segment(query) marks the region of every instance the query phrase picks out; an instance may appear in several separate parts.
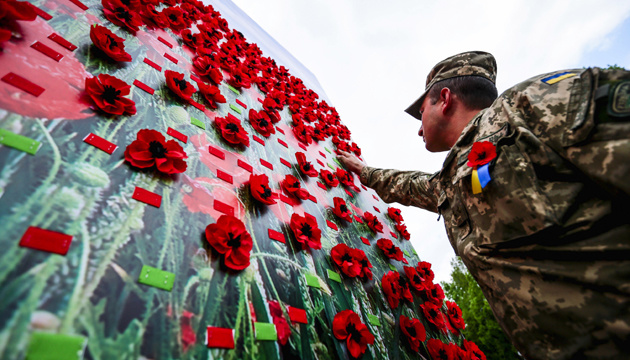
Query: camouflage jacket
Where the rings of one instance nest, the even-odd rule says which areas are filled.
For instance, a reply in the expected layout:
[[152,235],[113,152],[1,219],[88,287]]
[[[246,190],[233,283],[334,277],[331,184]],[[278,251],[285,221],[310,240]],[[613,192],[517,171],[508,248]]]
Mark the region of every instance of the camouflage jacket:
[[[596,68],[564,71],[537,76],[507,90],[488,108],[483,110],[472,119],[448,154],[441,171],[434,174],[365,167],[361,174],[361,182],[377,191],[384,201],[420,207],[443,215],[449,240],[481,287],[500,324],[522,355],[529,359],[628,358],[630,333],[630,176],[630,113],[623,113],[630,108],[630,82],[614,96],[622,114],[606,113],[612,100],[598,89],[612,89],[621,79],[630,80],[628,71],[603,71]],[[490,164],[491,180],[480,194],[473,194],[471,183],[472,168],[466,164],[473,142],[490,141],[496,146],[497,156]],[[563,79],[556,82],[547,80],[564,74]]]

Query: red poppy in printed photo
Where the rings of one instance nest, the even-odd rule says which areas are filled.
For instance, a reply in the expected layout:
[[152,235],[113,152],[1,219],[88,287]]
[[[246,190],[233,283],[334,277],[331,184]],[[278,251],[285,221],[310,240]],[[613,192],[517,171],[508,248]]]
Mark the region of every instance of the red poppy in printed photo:
[[196,341],[196,334],[192,326],[192,318],[194,314],[188,311],[184,310],[180,318],[181,339],[182,343],[183,351],[186,352],[191,346],[195,345]]
[[384,238],[377,241],[377,245],[389,259],[393,259],[398,261],[402,261],[404,255],[400,248],[394,245],[392,241]]
[[134,10],[125,5],[121,0],[102,0],[103,12],[104,16],[114,24],[118,26],[124,27],[134,33],[139,30],[139,26],[143,26],[142,20],[138,13]]
[[463,343],[464,348],[470,360],[486,360],[486,356],[485,355],[473,341],[464,340]]
[[291,218],[290,227],[295,236],[296,240],[300,243],[303,249],[321,249],[321,231],[319,228],[315,219],[309,216],[301,216],[295,212]]
[[339,181],[338,180],[333,174],[333,173],[325,169],[323,169],[319,172],[321,177],[328,187],[333,188],[339,185]]
[[253,109],[250,109],[249,114],[249,121],[253,128],[260,134],[265,137],[269,137],[271,134],[275,134],[275,128],[268,114],[264,111],[257,111]]
[[223,75],[218,65],[207,56],[199,56],[194,59],[193,63],[195,71],[198,75],[203,76],[207,76],[213,83],[218,84],[223,80]]
[[167,86],[178,96],[183,99],[188,101],[191,100],[191,97],[196,91],[193,85],[189,82],[184,79],[184,74],[169,70],[165,71],[166,82]]
[[362,267],[361,264],[355,255],[356,251],[352,248],[345,244],[341,243],[332,248],[330,254],[333,261],[343,274],[349,277],[357,277],[361,272]]
[[388,273],[383,275],[381,283],[382,287],[387,299],[388,303],[392,309],[396,309],[398,307],[399,303],[402,298],[402,289],[399,283],[400,276],[398,272],[390,271]]
[[454,360],[452,349],[449,345],[444,343],[438,339],[429,339],[426,344],[430,356],[432,360]]
[[336,216],[348,222],[352,222],[353,220],[352,215],[353,215],[346,203],[342,198],[338,197],[334,197],[333,202],[334,200],[334,205],[333,212]]
[[433,282],[434,278],[434,273],[431,268],[431,264],[429,262],[421,261],[416,265],[416,270],[420,276],[426,280],[426,281]]
[[345,310],[336,314],[333,320],[333,335],[339,340],[346,340],[347,348],[350,354],[353,358],[357,358],[364,354],[367,348],[367,345],[373,344],[375,340],[374,336],[369,331],[366,325],[363,324],[358,314],[351,310]]
[[252,239],[244,224],[238,218],[228,215],[221,215],[216,223],[207,226],[205,232],[208,243],[219,253],[223,255],[224,263],[227,267],[233,270],[242,270],[249,266],[250,262],[250,255],[253,245]]
[[215,86],[203,83],[198,82],[199,91],[203,96],[206,100],[208,104],[211,109],[218,109],[218,103],[226,103],[226,99],[221,93],[219,88]]
[[90,38],[94,45],[110,58],[115,61],[124,62],[132,61],[131,55],[125,51],[124,39],[123,39],[112,32],[106,27],[98,25],[93,25],[90,29]]
[[451,301],[446,301],[447,309],[447,320],[446,324],[450,331],[459,336],[459,331],[465,329],[465,323],[462,314],[461,310],[455,302]]
[[436,326],[437,329],[446,332],[446,325],[444,321],[444,316],[440,309],[440,307],[432,302],[426,302],[420,305],[426,319],[431,323]]
[[185,171],[187,167],[185,160],[187,155],[179,143],[174,140],[170,140],[166,141],[165,137],[158,131],[149,129],[142,129],[137,134],[137,139],[127,146],[124,154],[125,160],[135,167],[140,168],[149,168],[155,166],[158,171],[165,174],[172,174],[181,173]]
[[261,203],[268,205],[275,204],[278,196],[270,189],[269,184],[269,178],[264,174],[257,175],[251,174],[249,180],[250,191],[252,195],[255,199]]
[[468,155],[468,159],[467,166],[475,168],[486,164],[493,160],[497,155],[495,145],[488,141],[482,141],[473,143],[471,150]]
[[281,183],[283,190],[288,194],[296,197],[302,200],[305,200],[309,198],[309,194],[307,190],[301,187],[301,184],[298,178],[290,174],[287,174]]
[[403,223],[403,218],[401,214],[401,210],[397,208],[391,207],[390,207],[387,209],[388,215],[392,220],[398,224],[400,224],[402,221]]
[[113,76],[105,74],[100,74],[96,77],[86,78],[85,83],[86,93],[93,102],[96,107],[106,113],[114,115],[132,115],[136,114],[135,102],[125,96],[130,94],[130,85],[123,81]]
[[0,1],[0,49],[2,49],[2,43],[9,41],[14,34],[21,36],[19,29],[19,25],[17,25],[16,20],[25,21],[35,21],[37,14],[27,1]]
[[311,163],[306,160],[306,157],[304,153],[300,152],[296,152],[295,154],[297,162],[298,162],[298,167],[301,173],[310,177],[317,177],[318,173],[316,169],[311,165]]
[[409,318],[403,315],[402,314],[399,318],[400,327],[408,343],[413,351],[418,352],[420,348],[421,343],[426,340],[426,331],[420,320],[413,318]]
[[282,345],[286,345],[287,342],[291,334],[291,329],[283,313],[279,302],[275,300],[271,300],[273,301],[268,301],[269,311],[273,319],[273,322],[276,328],[277,333],[278,337],[278,342]]
[[382,233],[383,231],[383,227],[382,223],[378,220],[378,218],[371,213],[367,211],[365,211],[363,216],[366,224],[374,233]]
[[407,230],[407,228],[405,224],[396,224],[395,226],[396,230],[398,230],[404,240],[410,240],[410,234]]
[[221,134],[224,140],[231,144],[236,145],[242,145],[249,146],[249,135],[244,129],[241,125],[240,121],[236,117],[228,116],[226,117],[219,117],[215,118],[214,124]]

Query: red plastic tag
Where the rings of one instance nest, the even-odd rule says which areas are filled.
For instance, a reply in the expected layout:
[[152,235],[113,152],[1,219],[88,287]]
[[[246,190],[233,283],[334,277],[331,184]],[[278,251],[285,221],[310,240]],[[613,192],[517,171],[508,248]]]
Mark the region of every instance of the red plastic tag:
[[103,138],[91,133],[90,133],[82,140],[85,142],[111,155],[117,148],[117,145],[114,144]]
[[301,143],[298,143],[298,146],[305,151],[307,151],[307,150],[306,146]]
[[53,33],[47,37],[61,46],[71,51],[73,51],[78,48],[77,47],[77,46],[64,39],[63,37],[55,33]]
[[134,199],[159,208],[161,204],[162,197],[155,193],[142,188],[136,186],[132,198]]
[[348,191],[349,190],[345,189],[344,190],[349,197],[353,198],[353,194]]
[[244,108],[247,109],[247,105],[240,101],[240,100],[237,99],[235,100],[237,104],[238,104]]
[[381,213],[381,212],[377,207],[373,206],[374,210],[379,213]]
[[367,191],[367,189],[362,183],[361,186],[363,189],[363,190]]
[[280,158],[280,161],[281,163],[289,168],[291,168],[292,167],[290,163],[286,160],[284,158]]
[[45,89],[34,83],[14,73],[10,72],[4,76],[1,80],[22,90],[36,97],[42,94],[45,90]]
[[408,264],[408,260],[404,258],[403,258],[402,262],[405,264]]
[[395,238],[396,239],[398,239],[398,237],[394,232],[390,232],[391,236]]
[[227,182],[231,184],[233,184],[233,176],[219,169],[217,169],[217,176],[218,178]]
[[253,172],[253,169],[251,165],[239,159],[237,161],[237,165],[242,168],[251,173]]
[[209,146],[209,153],[223,160],[225,160],[225,153],[220,150],[212,146]]
[[281,201],[291,206],[294,206],[294,200],[288,197],[283,194],[280,194],[279,196]]
[[80,1],[78,0],[70,0],[71,2],[84,11],[88,9],[88,6],[87,6]]
[[268,229],[268,234],[270,239],[278,241],[284,243],[286,242],[285,236],[281,233],[272,229]]
[[317,158],[317,162],[320,166],[325,167],[325,164],[321,161],[318,159]]
[[52,17],[52,16],[46,12],[36,6],[31,4],[27,2],[33,9],[36,13],[36,14],[42,18],[47,21],[53,18]]
[[253,140],[259,143],[264,146],[265,144],[264,140],[263,140],[257,136],[255,135],[253,135]]
[[288,314],[291,321],[297,323],[301,323],[306,324],[308,323],[307,314],[305,310],[289,306],[288,307]]
[[285,134],[284,130],[283,130],[277,126],[275,127],[277,131],[284,135]]
[[38,41],[35,42],[35,43],[31,45],[32,48],[58,62],[63,58],[63,55],[44,44]]
[[202,80],[193,74],[190,75],[191,80],[195,81],[195,82],[199,83],[203,82]]
[[159,36],[158,35],[158,40],[167,46],[172,49],[173,47],[173,45],[165,39]]
[[322,157],[326,158],[326,156],[323,152],[319,151],[319,153]]
[[311,202],[317,203],[317,201],[316,197],[311,194],[309,194],[308,200],[313,201]]
[[324,190],[327,190],[326,186],[322,183],[318,181],[317,182],[318,187],[319,187]]
[[162,67],[147,58],[145,58],[144,57],[143,62],[157,70],[160,71],[162,70]]
[[367,245],[371,245],[368,239],[364,238],[365,237],[360,237],[361,241],[365,244]]
[[187,136],[175,130],[170,127],[168,127],[167,132],[167,134],[171,136],[184,143],[187,143]]
[[277,141],[283,146],[287,148],[288,148],[288,144],[284,141],[282,139],[278,138]]
[[257,98],[258,102],[260,102],[262,105],[263,101],[261,98],[260,98]]
[[363,222],[361,218],[356,215],[354,215],[355,222],[356,221],[359,223],[363,224]]
[[147,85],[136,79],[133,84],[146,92],[152,95],[154,94],[155,90],[151,88]]
[[206,340],[208,348],[215,348],[234,349],[235,345],[234,336],[234,330],[232,329],[215,327],[207,326],[207,335]]
[[73,236],[32,226],[31,225],[23,235],[19,244],[20,246],[54,253],[62,255],[66,255],[70,246]]
[[264,166],[270,169],[271,170],[273,170],[274,169],[273,164],[270,163],[263,159],[260,159],[260,163]]
[[218,211],[228,215],[234,216],[234,208],[231,206],[220,201],[215,199],[213,204],[213,208]]
[[334,230],[338,230],[338,228],[336,224],[328,220],[326,220],[327,225]]
[[205,111],[206,110],[204,106],[201,104],[191,99],[190,98],[189,102],[191,105],[201,111]]
[[169,60],[175,64],[178,64],[178,60],[174,57],[167,53],[164,53],[164,57]]

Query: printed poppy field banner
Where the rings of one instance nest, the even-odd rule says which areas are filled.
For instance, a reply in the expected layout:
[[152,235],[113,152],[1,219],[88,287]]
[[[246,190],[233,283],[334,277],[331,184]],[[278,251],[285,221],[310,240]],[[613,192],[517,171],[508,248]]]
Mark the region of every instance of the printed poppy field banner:
[[460,335],[465,325],[457,304],[445,301],[441,287],[434,282],[429,259],[421,259],[412,248],[400,210],[389,206],[336,161],[337,150],[362,154],[314,76],[231,2],[202,3],[196,0],[1,0],[0,5],[0,309],[0,359],[413,359],[449,356],[474,359],[482,358],[475,345]]

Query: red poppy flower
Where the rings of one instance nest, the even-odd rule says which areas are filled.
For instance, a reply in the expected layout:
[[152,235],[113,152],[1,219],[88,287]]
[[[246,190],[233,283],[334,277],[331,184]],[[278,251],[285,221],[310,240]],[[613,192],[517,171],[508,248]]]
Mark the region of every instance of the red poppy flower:
[[162,12],[158,12],[155,8],[157,4],[147,4],[141,7],[139,11],[141,17],[144,24],[151,28],[164,28],[168,26],[168,20]]
[[210,108],[214,109],[218,109],[218,103],[226,103],[226,99],[221,93],[219,88],[215,86],[210,85],[203,83],[197,83],[200,91],[203,96],[206,100]]
[[252,239],[245,226],[238,218],[228,215],[221,215],[216,223],[208,225],[205,232],[208,243],[218,252],[223,255],[225,265],[232,270],[242,270],[249,266],[250,262],[250,253],[253,246]]
[[243,88],[247,88],[251,87],[251,78],[244,72],[238,67],[234,67],[230,73],[231,76],[229,80],[227,80],[228,84],[238,89]]
[[434,284],[432,281],[427,284],[427,289],[423,294],[426,299],[427,300],[434,303],[440,307],[443,305],[443,301],[445,297],[443,290],[440,284]]
[[196,91],[193,85],[184,79],[184,74],[169,70],[166,70],[165,73],[167,86],[177,95],[183,99],[190,100],[192,95]]
[[429,339],[427,342],[427,348],[432,360],[454,360],[452,350],[448,344],[444,344],[441,340],[437,339]]
[[340,182],[342,184],[358,192],[358,188],[355,186],[354,181],[354,177],[352,173],[344,170],[340,168],[339,167],[336,171],[336,175]]
[[357,277],[361,272],[362,267],[361,264],[356,257],[354,249],[345,244],[341,243],[331,248],[331,257],[333,261],[341,271],[345,275],[349,277]]
[[421,261],[417,263],[416,270],[417,271],[419,275],[427,281],[432,282],[434,279],[434,273],[431,268],[431,264],[429,262]]
[[427,290],[426,286],[428,282],[427,282],[419,275],[414,267],[406,266],[403,267],[403,268],[411,286],[413,288],[417,291],[418,291],[422,292]]
[[319,172],[321,177],[328,186],[332,188],[338,186],[339,182],[337,178],[329,171],[325,169],[323,169]]
[[393,309],[398,308],[399,302],[402,298],[402,288],[400,287],[399,280],[400,276],[398,272],[389,271],[388,273],[383,275],[382,280],[382,287],[385,294],[388,302],[391,308]]
[[375,339],[373,335],[369,331],[366,325],[362,323],[360,317],[356,313],[351,310],[345,310],[336,314],[333,320],[333,335],[339,340],[346,340],[347,348],[353,358],[357,358],[363,354],[367,350],[367,345],[373,344]]
[[352,222],[352,213],[346,203],[343,199],[338,197],[334,197],[334,204],[333,213],[338,217],[348,222]]
[[294,126],[292,130],[295,136],[298,140],[306,145],[308,145],[312,142],[312,138],[311,134],[310,127],[306,126],[305,125],[301,123],[295,126]]
[[424,327],[421,322],[417,319],[413,318],[409,318],[405,316],[401,315],[399,319],[400,326],[402,331],[406,338],[408,343],[413,351],[418,352],[420,348],[421,343],[426,340],[426,331]]
[[249,119],[250,123],[255,130],[260,134],[265,137],[269,137],[271,134],[275,134],[275,128],[271,120],[266,112],[262,111],[257,111],[253,109],[250,109],[249,114]]
[[431,323],[436,326],[437,329],[446,332],[446,326],[444,321],[444,317],[438,306],[432,302],[426,302],[420,305],[420,306],[424,314],[426,319]]
[[277,196],[269,187],[269,178],[264,174],[257,175],[251,174],[249,178],[250,191],[253,197],[260,202],[268,205],[275,204]]
[[192,313],[184,310],[180,319],[181,338],[182,342],[183,350],[185,352],[193,345],[196,343],[196,334],[193,328],[192,329],[191,318],[195,315]]
[[486,164],[497,157],[495,145],[488,141],[474,142],[471,150],[468,155],[468,159],[467,166],[475,168]]
[[279,301],[271,300],[273,301],[268,301],[269,309],[271,316],[272,316],[274,325],[275,325],[278,337],[278,342],[282,345],[286,344],[291,334],[291,329],[283,314]]
[[373,232],[378,233],[382,233],[383,231],[383,226],[376,216],[367,211],[364,214],[364,219],[367,225]]
[[99,25],[93,25],[90,30],[90,38],[95,46],[106,54],[110,58],[115,61],[129,62],[133,58],[125,50],[124,40],[116,35],[107,28]]
[[295,156],[298,162],[298,167],[302,174],[306,175],[310,177],[317,177],[318,173],[316,169],[312,166],[310,162],[306,161],[306,158],[304,153],[300,152],[296,152]]
[[178,7],[172,6],[170,7],[166,7],[162,12],[166,17],[169,23],[169,28],[176,32],[178,32],[188,27],[188,25],[185,19],[182,10]]
[[302,249],[321,249],[321,231],[318,227],[317,222],[311,217],[303,217],[296,213],[291,216],[290,227],[294,234],[297,241],[302,245]]
[[241,145],[249,146],[249,139],[248,134],[241,125],[239,120],[234,117],[228,116],[223,118],[219,117],[215,118],[215,125],[221,133],[224,140],[231,144],[236,145],[243,144]]
[[90,78],[86,78],[85,83],[86,92],[92,100],[95,106],[99,109],[109,114],[116,115],[132,115],[136,114],[135,102],[123,96],[130,94],[130,85],[123,81],[113,76],[105,74],[100,74],[96,77]]
[[124,154],[125,158],[132,166],[140,168],[149,168],[155,166],[160,173],[169,174],[181,173],[185,171],[187,167],[185,160],[187,156],[180,144],[174,140],[166,141],[165,137],[158,131],[147,129],[141,129],[137,135],[137,139],[127,146]]
[[139,30],[139,26],[143,25],[142,21],[138,13],[128,7],[120,0],[102,0],[103,12],[105,17],[113,23],[113,24],[124,27],[135,33],[135,32]]
[[300,181],[293,175],[287,174],[281,184],[282,187],[287,194],[292,195],[302,200],[305,200],[309,198],[309,194],[307,190],[301,187]]
[[223,75],[217,64],[213,61],[207,56],[199,56],[194,59],[193,63],[196,73],[202,76],[207,76],[211,79],[213,83],[218,84],[223,80]]
[[388,239],[380,239],[377,241],[377,245],[383,252],[388,258],[397,260],[398,261],[402,261],[403,257],[403,253],[398,247],[394,245],[392,241]]
[[405,224],[396,224],[395,227],[399,232],[403,238],[403,239],[408,240],[410,239],[410,235]]
[[486,360],[486,356],[473,341],[464,340],[463,343],[464,348],[470,360]]
[[264,110],[264,111],[268,116],[271,121],[275,124],[279,122],[281,119],[281,117],[278,111],[276,110]]
[[470,358],[465,350],[453,343],[449,343],[448,346],[450,347],[451,351],[453,354],[453,360],[470,360]]
[[355,249],[355,256],[361,265],[361,272],[359,273],[359,277],[360,277],[364,280],[371,280],[373,279],[373,275],[371,270],[369,270],[373,267],[371,263],[367,257],[364,251],[359,249]]
[[401,214],[401,210],[393,207],[389,207],[387,211],[388,211],[388,215],[392,220],[398,224],[400,224],[402,221],[403,223],[403,218]]
[[457,335],[459,334],[459,330],[463,330],[465,327],[465,323],[462,314],[461,310],[457,304],[452,301],[446,301],[447,309],[447,315],[448,321],[446,322],[447,326],[453,333]]

